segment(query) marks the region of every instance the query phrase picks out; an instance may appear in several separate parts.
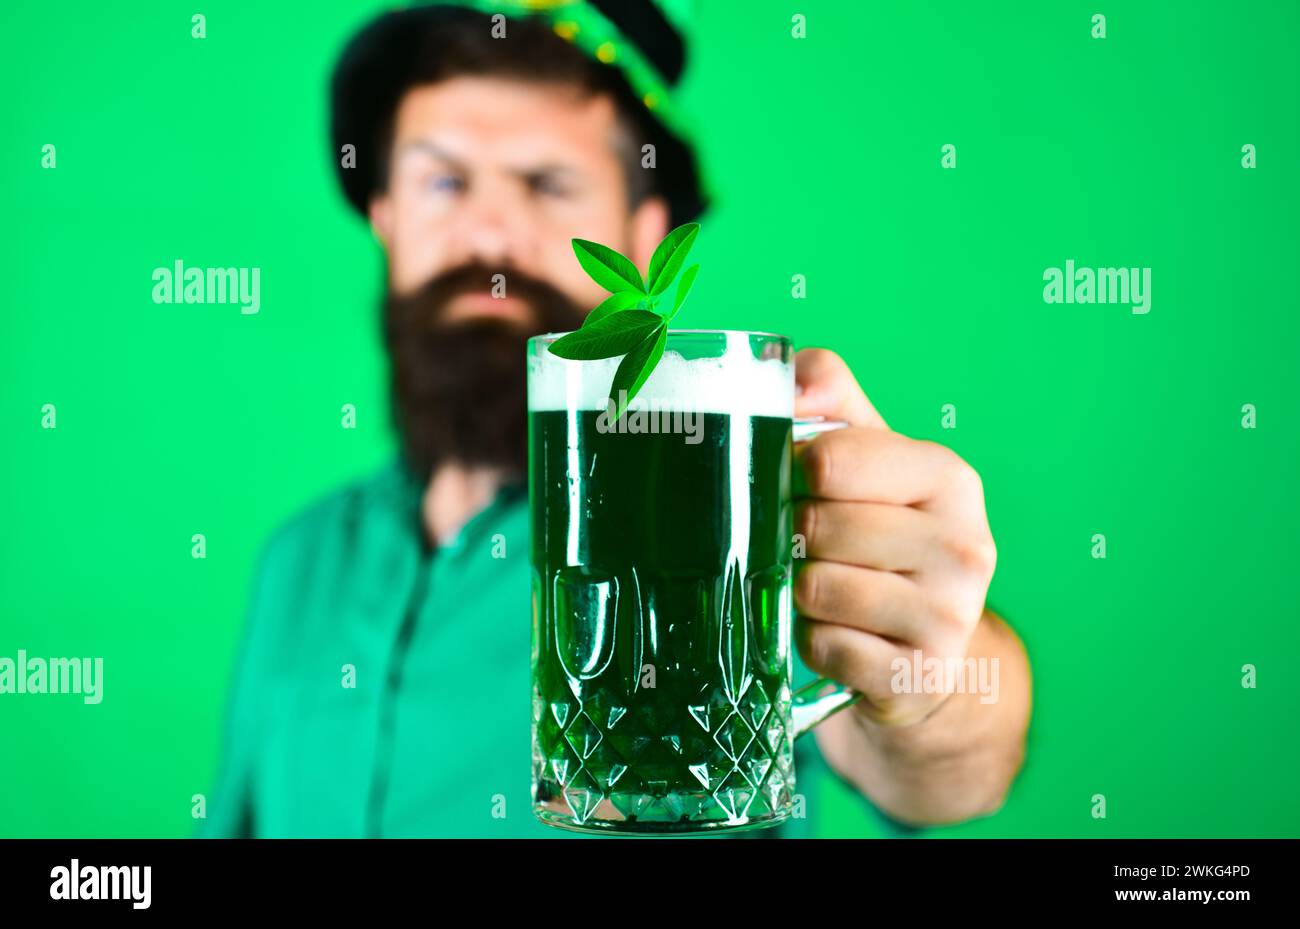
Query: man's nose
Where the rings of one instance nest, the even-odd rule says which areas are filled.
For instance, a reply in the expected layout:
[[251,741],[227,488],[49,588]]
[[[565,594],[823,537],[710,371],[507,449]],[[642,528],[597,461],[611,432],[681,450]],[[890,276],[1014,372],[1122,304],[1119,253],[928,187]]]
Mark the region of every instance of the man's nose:
[[453,233],[462,261],[477,261],[489,265],[510,263],[518,259],[519,233],[515,212],[498,192],[485,190],[471,195],[464,205]]

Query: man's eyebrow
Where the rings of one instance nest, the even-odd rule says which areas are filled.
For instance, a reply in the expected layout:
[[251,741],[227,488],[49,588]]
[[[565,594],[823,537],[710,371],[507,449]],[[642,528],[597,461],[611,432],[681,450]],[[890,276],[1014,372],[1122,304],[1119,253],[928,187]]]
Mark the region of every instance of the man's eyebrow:
[[454,169],[462,172],[465,166],[463,162],[445,149],[430,140],[422,139],[415,139],[402,144],[399,148],[399,156],[409,151],[414,150],[446,162]]
[[[559,162],[545,162],[539,165],[511,169],[509,173],[518,178],[528,181],[543,177],[566,177],[580,180],[585,176],[585,172],[573,166]],[[467,163],[433,141],[426,139],[414,139],[402,144],[398,150],[399,157],[409,151],[414,151],[440,160],[446,163],[454,170],[461,173],[466,173]]]
[[525,180],[546,176],[569,176],[575,178],[580,178],[584,177],[584,172],[570,165],[558,163],[542,163],[544,164],[529,167],[512,169],[510,173]]

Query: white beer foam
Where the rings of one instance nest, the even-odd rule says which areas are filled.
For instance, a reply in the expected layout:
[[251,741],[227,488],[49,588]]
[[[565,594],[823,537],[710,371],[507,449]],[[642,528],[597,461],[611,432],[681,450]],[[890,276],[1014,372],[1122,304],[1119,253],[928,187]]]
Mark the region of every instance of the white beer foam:
[[[792,418],[794,387],[793,365],[777,359],[756,359],[748,348],[748,338],[743,345],[733,346],[721,357],[688,360],[669,348],[632,402],[631,410],[663,410]],[[585,361],[567,361],[547,352],[529,358],[528,405],[530,411],[566,410],[605,411],[612,379],[622,357]]]

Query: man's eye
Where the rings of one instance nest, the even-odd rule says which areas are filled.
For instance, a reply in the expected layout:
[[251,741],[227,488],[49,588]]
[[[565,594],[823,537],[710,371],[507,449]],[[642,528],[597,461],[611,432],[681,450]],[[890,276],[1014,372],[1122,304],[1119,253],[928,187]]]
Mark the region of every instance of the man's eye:
[[465,185],[463,179],[455,175],[439,174],[428,178],[426,182],[427,189],[441,193],[454,193],[462,191]]
[[564,198],[570,196],[571,192],[568,185],[558,179],[545,175],[530,177],[530,187],[534,193],[546,196]]

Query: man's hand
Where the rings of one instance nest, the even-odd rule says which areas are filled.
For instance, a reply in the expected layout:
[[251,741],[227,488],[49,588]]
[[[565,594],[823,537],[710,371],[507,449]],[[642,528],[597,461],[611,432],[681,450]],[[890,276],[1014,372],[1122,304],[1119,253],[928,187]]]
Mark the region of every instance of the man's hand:
[[[997,808],[1020,763],[1029,702],[1027,662],[1013,632],[985,611],[985,599],[997,557],[978,473],[953,452],[933,442],[912,440],[889,430],[842,360],[831,351],[811,349],[798,352],[796,416],[821,416],[848,421],[850,428],[824,433],[799,449],[808,495],[797,502],[795,531],[804,536],[807,560],[796,567],[797,644],[806,664],[815,671],[852,687],[864,696],[853,708],[818,727],[819,744],[831,765],[891,814],[908,821],[935,822],[967,818]],[[894,690],[895,658],[912,665],[915,649],[923,658],[957,663],[968,657],[1001,658],[1000,708],[979,703],[977,694],[920,692],[919,680],[904,694]]]

